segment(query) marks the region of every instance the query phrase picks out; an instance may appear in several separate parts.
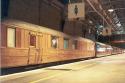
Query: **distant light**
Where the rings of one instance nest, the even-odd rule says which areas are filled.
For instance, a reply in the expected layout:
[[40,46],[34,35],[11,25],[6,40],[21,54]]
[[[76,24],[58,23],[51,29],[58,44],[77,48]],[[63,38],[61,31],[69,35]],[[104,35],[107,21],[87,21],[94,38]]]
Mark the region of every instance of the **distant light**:
[[119,27],[122,25],[119,23],[116,25]]
[[115,10],[113,9],[108,9],[109,12],[113,12]]
[[89,23],[92,24],[93,23],[90,19]]
[[103,28],[102,24],[101,26],[100,24],[100,28]]

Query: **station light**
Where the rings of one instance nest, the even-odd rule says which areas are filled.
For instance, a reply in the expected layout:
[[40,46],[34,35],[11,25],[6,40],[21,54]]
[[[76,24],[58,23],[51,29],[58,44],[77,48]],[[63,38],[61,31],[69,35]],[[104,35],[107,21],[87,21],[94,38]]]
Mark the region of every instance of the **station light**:
[[113,9],[108,9],[109,12],[113,12],[115,10]]
[[119,27],[122,25],[119,23],[116,25]]
[[102,28],[105,26],[101,25],[98,27]]
[[89,23],[92,24],[93,24],[93,21],[89,20]]

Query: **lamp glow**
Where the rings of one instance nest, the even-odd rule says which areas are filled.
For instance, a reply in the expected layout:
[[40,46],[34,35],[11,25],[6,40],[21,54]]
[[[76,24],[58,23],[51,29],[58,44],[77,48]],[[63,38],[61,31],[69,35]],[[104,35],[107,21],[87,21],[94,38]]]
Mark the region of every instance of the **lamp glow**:
[[109,12],[113,12],[115,10],[113,9],[108,9]]

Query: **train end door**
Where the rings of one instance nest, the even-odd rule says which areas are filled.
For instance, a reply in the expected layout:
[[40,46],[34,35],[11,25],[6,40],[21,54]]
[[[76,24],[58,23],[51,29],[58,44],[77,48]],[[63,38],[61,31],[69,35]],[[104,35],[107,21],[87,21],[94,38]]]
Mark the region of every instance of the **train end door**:
[[38,64],[42,63],[42,56],[41,53],[42,55],[41,47],[42,49],[41,44],[41,39],[42,37],[36,33],[29,33],[29,45],[28,58],[28,63],[29,65]]

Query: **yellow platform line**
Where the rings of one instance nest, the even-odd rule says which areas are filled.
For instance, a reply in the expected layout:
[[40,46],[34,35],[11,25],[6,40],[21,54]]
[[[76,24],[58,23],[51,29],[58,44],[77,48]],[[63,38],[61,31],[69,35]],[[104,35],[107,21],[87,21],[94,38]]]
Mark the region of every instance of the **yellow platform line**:
[[[63,73],[56,74],[45,78],[41,78],[41,79],[30,82],[28,83],[35,83],[46,80],[53,78],[57,76],[63,75],[63,74],[68,73],[73,70],[69,70],[71,71],[66,71]],[[90,65],[83,66],[78,69],[79,70],[86,67],[96,64],[97,63],[92,63],[94,64],[88,64]]]

